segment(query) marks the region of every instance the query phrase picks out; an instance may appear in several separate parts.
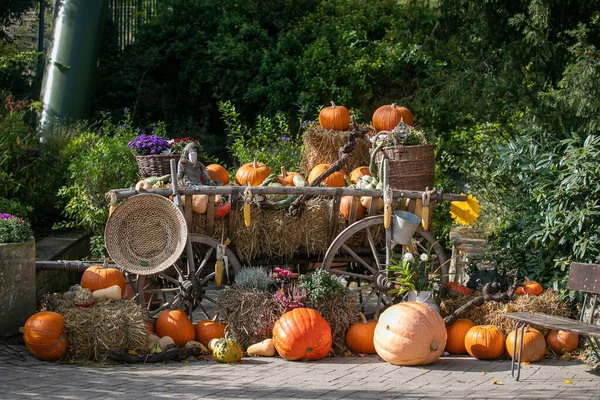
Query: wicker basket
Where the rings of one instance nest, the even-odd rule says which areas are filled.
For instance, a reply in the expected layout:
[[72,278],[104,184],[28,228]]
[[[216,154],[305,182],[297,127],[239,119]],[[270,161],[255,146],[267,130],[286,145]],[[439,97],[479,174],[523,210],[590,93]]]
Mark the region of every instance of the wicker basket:
[[435,166],[434,145],[418,145],[416,146],[396,146],[384,148],[377,154],[377,163],[379,164],[384,157],[388,159],[389,170],[388,177],[388,182],[392,188],[402,190],[415,190],[424,191],[428,186],[431,190],[434,184]]
[[187,227],[184,216],[177,206],[167,198],[154,194],[140,194],[131,197],[118,205],[110,216],[105,229],[105,238],[106,248],[110,256],[120,267],[129,272],[140,275],[148,275],[161,272],[175,263],[185,248],[187,237]]
[[163,176],[171,173],[170,168],[170,160],[175,159],[177,162],[181,156],[180,154],[170,154],[168,155],[157,155],[135,156],[136,161],[139,169],[140,175],[144,178],[152,176]]

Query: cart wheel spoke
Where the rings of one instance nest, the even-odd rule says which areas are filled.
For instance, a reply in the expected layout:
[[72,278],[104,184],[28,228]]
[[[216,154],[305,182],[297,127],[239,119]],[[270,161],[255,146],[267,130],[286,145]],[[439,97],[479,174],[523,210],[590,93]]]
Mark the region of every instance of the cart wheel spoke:
[[200,277],[208,262],[212,254],[214,249],[212,247],[210,248],[209,248],[204,257],[202,261],[196,270],[195,274],[196,278]]
[[376,270],[371,267],[368,263],[364,261],[364,259],[356,254],[350,247],[345,244],[342,244],[342,248],[349,254],[357,261],[372,273],[375,274]]
[[[377,265],[377,270],[381,270],[382,268],[379,259],[380,255],[377,250],[376,247],[371,231],[368,227],[366,231],[367,238],[370,246],[373,257]],[[371,272],[375,273],[375,270]]]

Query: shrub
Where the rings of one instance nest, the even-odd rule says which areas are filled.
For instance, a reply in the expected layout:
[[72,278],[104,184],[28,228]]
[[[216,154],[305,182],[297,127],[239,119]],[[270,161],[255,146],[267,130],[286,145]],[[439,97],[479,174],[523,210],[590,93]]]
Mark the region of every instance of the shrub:
[[18,217],[8,214],[0,214],[0,243],[13,243],[26,241],[33,237],[33,233],[29,224],[29,223]]

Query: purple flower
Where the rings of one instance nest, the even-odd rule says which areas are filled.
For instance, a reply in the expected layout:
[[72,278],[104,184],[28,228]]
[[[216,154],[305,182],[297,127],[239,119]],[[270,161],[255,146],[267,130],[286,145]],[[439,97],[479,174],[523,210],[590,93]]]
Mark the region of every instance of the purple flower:
[[126,125],[121,125],[120,128],[122,129],[126,129]]
[[12,218],[14,217],[10,214],[5,213],[1,214],[0,215],[0,219],[7,220],[11,218]]
[[128,107],[125,107],[123,110],[123,114],[126,115],[128,112]]
[[292,139],[288,136],[281,136],[280,139],[281,142],[288,142]]
[[159,154],[167,150],[169,146],[168,141],[160,137],[153,135],[143,135],[138,136],[127,144],[134,154],[141,155]]

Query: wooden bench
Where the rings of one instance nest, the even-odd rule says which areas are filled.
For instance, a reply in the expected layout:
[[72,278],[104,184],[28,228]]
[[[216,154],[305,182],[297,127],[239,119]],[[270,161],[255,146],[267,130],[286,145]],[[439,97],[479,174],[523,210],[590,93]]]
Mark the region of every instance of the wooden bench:
[[[593,324],[593,318],[597,303],[597,296],[600,292],[600,265],[594,264],[572,263],[566,287],[567,289],[580,292],[585,295],[578,320],[538,313],[521,312],[503,313],[503,316],[515,320],[515,337],[511,363],[511,375],[518,381],[520,376],[521,360],[524,332],[525,328],[531,324],[555,330],[571,331],[583,336],[587,336],[593,350],[600,360],[599,347],[596,339],[600,337],[600,326]],[[515,359],[517,346],[519,346],[518,359]],[[517,338],[521,339],[517,345]]]

